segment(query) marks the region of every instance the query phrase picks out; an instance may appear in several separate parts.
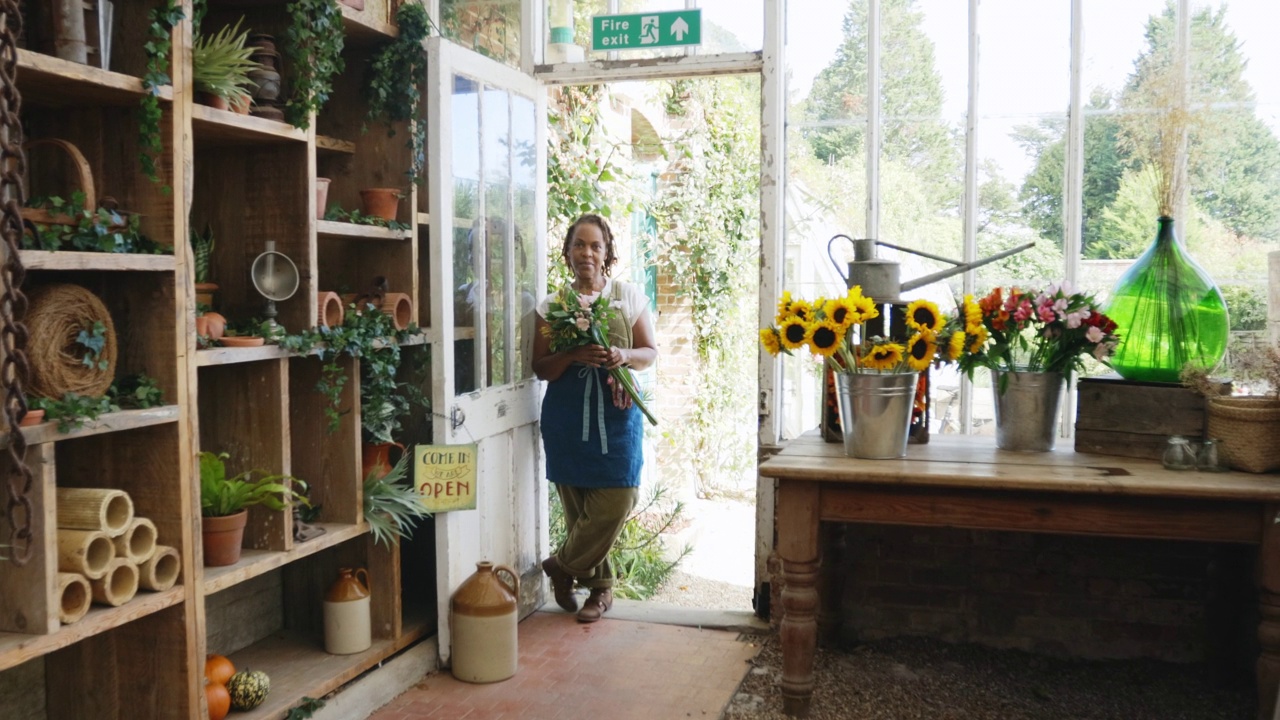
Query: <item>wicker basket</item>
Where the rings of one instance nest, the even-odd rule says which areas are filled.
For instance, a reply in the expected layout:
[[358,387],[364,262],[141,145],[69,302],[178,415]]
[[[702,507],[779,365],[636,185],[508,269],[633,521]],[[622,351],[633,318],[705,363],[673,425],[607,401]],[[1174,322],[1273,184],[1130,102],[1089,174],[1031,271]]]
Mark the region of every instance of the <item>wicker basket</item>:
[[1267,397],[1231,397],[1209,398],[1207,432],[1209,437],[1220,439],[1222,452],[1228,465],[1233,469],[1256,473],[1269,472],[1280,468],[1280,400]]
[[[24,149],[29,153],[34,148],[45,146],[55,147],[63,151],[70,159],[76,170],[78,187],[85,196],[84,207],[90,210],[97,208],[97,197],[91,167],[81,151],[71,142],[55,138],[45,138],[25,142]],[[43,208],[22,208],[23,221],[48,225],[77,225],[77,219],[64,214],[55,215]]]

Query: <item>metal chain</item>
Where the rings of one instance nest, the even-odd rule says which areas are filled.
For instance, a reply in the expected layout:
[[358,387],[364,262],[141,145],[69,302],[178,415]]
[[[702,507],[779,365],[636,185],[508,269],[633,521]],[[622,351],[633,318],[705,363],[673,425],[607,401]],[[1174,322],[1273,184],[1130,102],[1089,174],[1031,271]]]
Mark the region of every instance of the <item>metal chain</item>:
[[18,253],[23,230],[21,210],[25,200],[25,157],[22,149],[21,100],[16,83],[17,61],[17,38],[22,32],[22,18],[18,0],[0,0],[0,201],[4,202],[0,215],[0,233],[5,245],[5,259],[0,271],[0,386],[3,392],[3,411],[9,430],[7,447],[10,468],[6,485],[6,516],[10,529],[8,555],[15,565],[24,565],[32,555],[34,543],[32,528],[34,513],[30,497],[34,479],[25,461],[26,443],[18,424],[28,408],[21,385],[27,374],[26,354],[27,328],[15,319],[25,315],[27,299],[20,289],[26,276]]

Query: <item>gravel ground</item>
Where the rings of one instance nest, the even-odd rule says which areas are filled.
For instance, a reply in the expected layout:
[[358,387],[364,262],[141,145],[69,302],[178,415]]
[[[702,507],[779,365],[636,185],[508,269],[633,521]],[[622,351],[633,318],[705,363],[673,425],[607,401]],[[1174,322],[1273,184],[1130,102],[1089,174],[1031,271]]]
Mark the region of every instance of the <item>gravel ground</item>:
[[[1207,678],[1206,668],[1147,661],[1100,662],[1056,659],[1020,652],[915,638],[901,638],[865,644],[845,651],[819,649],[815,664],[816,685],[810,717],[819,720],[1253,720],[1255,711],[1251,688],[1226,688]],[[723,719],[784,720],[780,691],[781,655],[776,634],[768,638]]]
[[713,580],[683,572],[677,569],[667,581],[649,601],[658,603],[690,608],[698,608],[724,610],[752,610],[752,588]]

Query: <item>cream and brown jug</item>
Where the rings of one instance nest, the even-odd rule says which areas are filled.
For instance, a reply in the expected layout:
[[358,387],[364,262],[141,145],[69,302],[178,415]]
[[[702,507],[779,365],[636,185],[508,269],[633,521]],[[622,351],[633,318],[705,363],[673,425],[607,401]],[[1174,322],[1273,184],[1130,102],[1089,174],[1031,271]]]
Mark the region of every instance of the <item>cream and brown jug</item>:
[[517,636],[519,577],[512,568],[483,561],[477,563],[477,571],[455,591],[451,600],[452,644],[452,674],[459,680],[476,683],[496,682],[510,678],[515,674],[518,665]]
[[369,580],[367,570],[363,568],[340,568],[338,579],[328,588],[323,605],[325,650],[332,654],[355,654],[371,648],[371,618]]

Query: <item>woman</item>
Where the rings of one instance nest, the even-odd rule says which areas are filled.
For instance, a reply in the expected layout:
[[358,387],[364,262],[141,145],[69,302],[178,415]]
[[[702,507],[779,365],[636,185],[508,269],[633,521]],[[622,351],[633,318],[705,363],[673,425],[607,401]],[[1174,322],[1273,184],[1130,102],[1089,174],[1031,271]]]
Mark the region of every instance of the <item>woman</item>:
[[[577,617],[580,622],[596,622],[612,605],[613,570],[606,559],[637,499],[642,462],[642,415],[625,391],[612,383],[607,371],[620,367],[647,369],[658,357],[647,298],[639,286],[610,279],[609,274],[617,260],[613,236],[606,220],[592,213],[576,219],[566,235],[561,253],[574,277],[571,286],[581,296],[591,299],[603,293],[619,310],[609,324],[610,349],[594,344],[552,353],[546,319],[552,296],[539,303],[532,359],[533,372],[548,383],[542,407],[541,424],[549,480],[554,483],[564,508],[567,533],[563,546],[541,564],[551,581],[557,603],[568,612],[579,610],[573,588],[575,580],[591,591]],[[604,402],[604,388],[611,388],[612,402]]]

